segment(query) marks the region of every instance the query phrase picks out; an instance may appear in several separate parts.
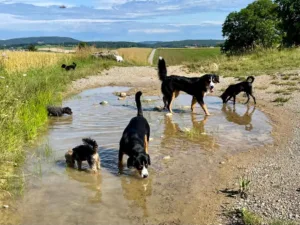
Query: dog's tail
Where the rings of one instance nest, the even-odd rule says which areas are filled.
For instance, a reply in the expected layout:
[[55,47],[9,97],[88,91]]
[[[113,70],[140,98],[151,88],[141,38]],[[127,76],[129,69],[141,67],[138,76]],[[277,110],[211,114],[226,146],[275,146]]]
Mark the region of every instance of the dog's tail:
[[160,80],[163,81],[164,81],[167,76],[167,70],[165,61],[160,55],[158,62],[158,75]]
[[252,83],[254,82],[255,78],[252,76],[248,76],[246,80],[247,82]]
[[95,153],[98,151],[98,145],[96,141],[96,140],[89,138],[83,138],[82,140],[84,144],[90,145],[93,149]]
[[140,100],[142,93],[141,91],[138,91],[135,96],[135,99],[138,111],[137,116],[143,116],[143,113],[141,104],[141,100]]

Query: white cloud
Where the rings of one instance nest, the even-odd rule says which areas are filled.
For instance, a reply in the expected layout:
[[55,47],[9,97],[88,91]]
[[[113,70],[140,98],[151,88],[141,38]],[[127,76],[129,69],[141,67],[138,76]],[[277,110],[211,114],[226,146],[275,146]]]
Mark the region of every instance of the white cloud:
[[60,24],[65,23],[63,24],[78,23],[110,23],[125,22],[129,20],[122,20],[102,19],[64,19],[44,20],[33,20],[25,19],[24,17],[18,16],[11,14],[6,14],[0,13],[0,25],[17,24]]
[[182,23],[172,24],[168,24],[168,25],[176,27],[182,27],[195,26],[199,26],[203,27],[208,26],[219,26],[223,24],[223,21],[201,21],[203,22],[195,23]]
[[130,33],[144,33],[148,34],[161,33],[175,33],[180,31],[181,30],[169,29],[131,29],[127,31]]

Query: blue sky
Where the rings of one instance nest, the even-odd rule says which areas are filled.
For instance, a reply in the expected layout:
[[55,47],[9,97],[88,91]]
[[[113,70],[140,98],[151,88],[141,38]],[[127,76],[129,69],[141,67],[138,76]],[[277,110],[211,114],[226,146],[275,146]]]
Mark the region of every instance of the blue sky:
[[[229,13],[243,8],[254,0],[87,0],[83,1],[77,0],[46,0],[42,1],[32,0],[0,0],[0,39],[4,39],[34,36],[64,36],[86,41],[158,41],[166,41],[192,39],[222,39],[222,34],[221,32],[222,24]],[[61,10],[60,5],[65,5],[67,8]]]

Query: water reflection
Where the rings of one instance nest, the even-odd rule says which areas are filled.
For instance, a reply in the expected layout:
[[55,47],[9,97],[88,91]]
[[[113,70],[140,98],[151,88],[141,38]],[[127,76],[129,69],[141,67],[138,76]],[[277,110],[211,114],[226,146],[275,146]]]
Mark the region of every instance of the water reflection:
[[254,113],[256,108],[254,106],[251,112],[248,111],[250,111],[250,107],[251,106],[247,105],[247,108],[244,114],[242,115],[241,115],[236,112],[235,105],[232,109],[231,106],[224,104],[222,108],[222,112],[224,113],[227,120],[227,121],[232,122],[239,125],[244,125],[246,131],[250,131],[253,129],[252,120],[252,116]]
[[123,176],[121,178],[121,184],[124,198],[130,201],[132,201],[132,203],[128,203],[133,207],[137,207],[142,209],[144,218],[149,216],[148,208],[147,205],[148,205],[147,198],[151,196],[152,194],[152,176],[147,179],[135,179],[131,177]]
[[179,123],[177,123],[173,122],[173,118],[168,116],[165,116],[165,128],[163,134],[163,138],[161,143],[162,147],[166,147],[171,144],[170,143],[178,141],[190,141],[195,142],[205,149],[211,149],[217,147],[216,138],[211,134],[206,133],[205,126],[209,118],[209,116],[205,116],[201,119],[197,121],[197,115],[193,113],[190,113],[191,117],[192,127],[186,127],[182,125],[180,127]]
[[95,173],[97,174],[80,171],[75,170],[71,168],[66,168],[66,173],[68,177],[81,183],[88,189],[95,193],[94,194],[93,196],[88,198],[88,201],[91,203],[98,203],[102,202],[102,187],[101,189],[102,181],[102,177],[101,173]]

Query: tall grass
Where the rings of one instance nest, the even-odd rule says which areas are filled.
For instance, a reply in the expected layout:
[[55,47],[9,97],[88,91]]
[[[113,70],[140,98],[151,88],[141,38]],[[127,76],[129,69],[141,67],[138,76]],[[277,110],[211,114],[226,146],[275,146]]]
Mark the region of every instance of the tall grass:
[[134,63],[141,65],[148,65],[148,58],[152,50],[151,48],[121,48],[117,50],[118,52],[126,61]]
[[[60,104],[62,99],[62,94],[68,84],[72,81],[92,74],[110,66],[115,65],[115,62],[95,59],[91,58],[87,53],[82,52],[76,55],[44,53],[22,52],[14,52],[9,54],[8,62],[5,62],[0,69],[0,76],[5,78],[0,78],[0,175],[0,191],[9,189],[11,178],[15,177],[13,172],[24,158],[24,145],[29,142],[35,139],[43,129],[44,125],[47,120],[46,106],[49,104]],[[60,68],[61,63],[70,63],[74,61],[78,64],[76,71],[66,71]]]
[[196,48],[194,49],[157,49],[154,58],[154,65],[158,61],[158,57],[161,56],[165,59],[168,65],[179,65],[185,63],[196,63],[200,61],[213,60],[217,58],[217,57],[221,55],[220,50],[220,48]]
[[300,49],[286,49],[281,51],[275,50],[261,50],[258,52],[247,55],[241,56],[237,56],[227,57],[223,55],[218,56],[214,59],[204,60],[194,63],[186,63],[185,65],[189,71],[194,72],[210,72],[210,65],[215,62],[219,68],[218,73],[224,76],[245,76],[252,75],[273,74],[277,72],[282,72],[288,70],[297,69],[299,68],[300,54]]

